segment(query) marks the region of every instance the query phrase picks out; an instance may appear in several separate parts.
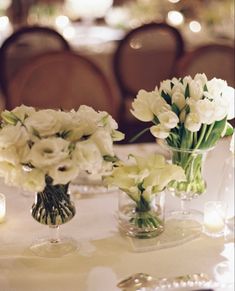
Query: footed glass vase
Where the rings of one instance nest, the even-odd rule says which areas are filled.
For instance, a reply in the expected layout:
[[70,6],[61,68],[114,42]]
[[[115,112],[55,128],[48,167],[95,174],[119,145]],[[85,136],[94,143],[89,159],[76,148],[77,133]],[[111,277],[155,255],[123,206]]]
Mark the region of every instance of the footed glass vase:
[[132,199],[124,192],[120,191],[119,196],[119,229],[122,234],[132,237],[142,239],[155,237],[164,231],[164,214],[165,200],[165,196],[164,192],[159,193],[153,197],[152,197],[151,201],[146,201],[142,195],[139,202],[137,202]]
[[47,184],[43,191],[36,193],[35,201],[31,209],[31,214],[34,219],[41,224],[49,226],[50,230],[50,236],[45,238],[39,239],[31,245],[31,249],[36,255],[46,257],[60,257],[76,250],[77,249],[77,245],[76,241],[71,238],[64,237],[60,237],[59,233],[59,229],[60,225],[68,222],[75,216],[76,210],[74,205],[68,192],[68,188],[69,184],[63,185],[52,185],[52,180],[47,179]]
[[167,147],[171,152],[171,157],[172,163],[182,167],[184,169],[186,177],[186,181],[179,181],[181,182],[173,181],[168,184],[168,189],[173,196],[180,198],[181,204],[180,209],[172,211],[168,216],[167,219],[174,219],[182,221],[182,226],[190,228],[201,229],[201,225],[203,217],[202,213],[198,210],[189,208],[189,202],[206,192],[207,186],[206,182],[204,178],[204,167],[206,156],[211,149],[203,150],[196,149],[188,150],[177,148]]

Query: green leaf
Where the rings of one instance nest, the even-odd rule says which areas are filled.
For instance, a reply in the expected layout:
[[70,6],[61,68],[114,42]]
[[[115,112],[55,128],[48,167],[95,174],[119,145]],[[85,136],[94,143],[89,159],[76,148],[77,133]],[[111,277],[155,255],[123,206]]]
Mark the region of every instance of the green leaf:
[[104,155],[103,158],[105,161],[109,162],[113,162],[114,163],[120,160],[119,159],[117,156]]
[[171,99],[170,95],[166,93],[163,91],[161,93],[162,98],[170,105],[171,105]]
[[146,128],[144,129],[137,134],[132,138],[129,140],[129,143],[131,143],[135,141],[146,132],[149,131],[150,128]]
[[228,121],[226,125],[226,130],[224,136],[230,136],[234,133],[234,129],[230,123]]
[[206,140],[202,140],[202,141],[199,147],[197,148],[202,149],[206,149],[214,146],[218,140],[222,137],[222,134],[225,128],[227,121],[227,120],[225,117],[223,120],[217,121],[215,122],[213,127],[211,130],[210,134],[207,138]]
[[189,97],[190,95],[189,88],[189,84],[187,84],[185,90],[185,98]]
[[171,107],[172,110],[178,117],[180,113],[180,111],[178,107],[174,102]]

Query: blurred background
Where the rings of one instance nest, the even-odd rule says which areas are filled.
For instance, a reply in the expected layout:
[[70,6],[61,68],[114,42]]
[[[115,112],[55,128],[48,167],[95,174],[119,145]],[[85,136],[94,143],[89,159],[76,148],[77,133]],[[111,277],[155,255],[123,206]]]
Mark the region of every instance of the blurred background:
[[[109,111],[115,118],[126,135],[128,140],[142,129],[142,125],[131,116],[130,111],[132,101],[140,89],[152,90],[165,79],[175,76],[193,75],[197,73],[206,73],[209,78],[218,77],[226,80],[230,85],[234,87],[234,0],[90,0],[0,0],[0,87],[1,91],[0,104],[1,109],[10,109],[22,103],[38,107],[56,107],[65,109],[76,108],[81,104],[91,105],[96,109]],[[53,32],[56,32],[57,41],[59,33],[60,44],[51,41]],[[152,136],[146,135],[139,141],[152,141]],[[29,30],[33,27],[47,29],[43,30]]]

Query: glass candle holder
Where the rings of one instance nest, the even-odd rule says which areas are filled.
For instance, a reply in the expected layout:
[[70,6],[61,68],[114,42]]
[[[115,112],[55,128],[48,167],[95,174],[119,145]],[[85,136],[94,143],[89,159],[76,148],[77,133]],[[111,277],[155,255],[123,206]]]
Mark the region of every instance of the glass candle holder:
[[5,221],[6,209],[6,201],[5,197],[1,192],[0,194],[0,223],[4,222]]
[[226,222],[226,209],[227,207],[225,202],[223,201],[209,201],[205,203],[204,208],[204,219],[203,230],[206,235],[214,237],[218,237],[223,236],[225,232]]

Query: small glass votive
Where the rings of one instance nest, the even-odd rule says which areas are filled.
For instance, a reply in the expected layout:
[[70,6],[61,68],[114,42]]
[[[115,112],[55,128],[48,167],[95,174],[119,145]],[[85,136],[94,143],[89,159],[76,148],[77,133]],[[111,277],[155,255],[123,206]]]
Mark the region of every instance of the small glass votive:
[[6,200],[4,194],[0,193],[0,223],[4,222],[5,221],[6,209]]
[[225,202],[221,201],[209,201],[205,203],[204,208],[204,213],[203,232],[207,235],[213,237],[220,237],[224,235],[225,234],[226,224],[226,209],[227,207]]

